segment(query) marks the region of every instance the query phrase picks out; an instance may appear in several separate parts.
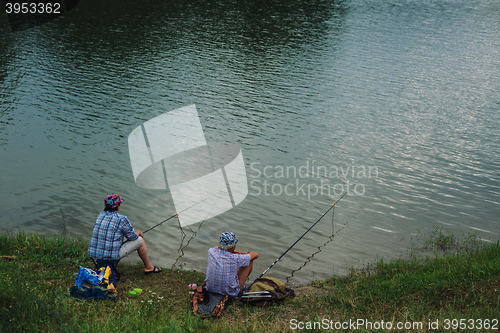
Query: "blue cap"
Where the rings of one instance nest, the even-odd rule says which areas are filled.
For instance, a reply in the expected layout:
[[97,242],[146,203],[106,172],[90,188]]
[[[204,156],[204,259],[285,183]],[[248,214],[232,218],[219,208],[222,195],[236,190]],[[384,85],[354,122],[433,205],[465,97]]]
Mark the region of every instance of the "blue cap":
[[238,241],[238,240],[233,232],[225,232],[220,235],[220,244],[222,245],[226,245],[228,246],[236,244]]

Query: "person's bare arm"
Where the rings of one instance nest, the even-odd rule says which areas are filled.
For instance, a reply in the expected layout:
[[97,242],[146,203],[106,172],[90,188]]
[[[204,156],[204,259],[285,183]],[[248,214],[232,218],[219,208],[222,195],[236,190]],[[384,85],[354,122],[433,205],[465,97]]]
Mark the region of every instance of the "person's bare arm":
[[252,261],[258,258],[259,257],[259,253],[258,255],[257,253],[253,251],[249,251],[248,254],[249,254],[251,258],[249,259]]
[[235,250],[234,249],[233,253],[240,254],[249,254],[251,258],[250,260],[252,261],[253,260],[257,259],[259,256],[256,252],[252,251],[247,252]]

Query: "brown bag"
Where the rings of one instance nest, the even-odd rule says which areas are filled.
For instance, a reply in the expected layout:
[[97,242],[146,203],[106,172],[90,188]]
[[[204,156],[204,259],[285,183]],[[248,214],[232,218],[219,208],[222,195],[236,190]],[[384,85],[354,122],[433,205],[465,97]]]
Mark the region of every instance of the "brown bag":
[[258,306],[264,306],[281,303],[285,298],[289,296],[294,297],[295,295],[294,291],[290,288],[287,288],[285,284],[279,280],[275,278],[269,277],[264,277],[262,278],[256,279],[250,289],[244,293],[239,297],[240,301],[246,304]]
[[229,298],[227,295],[224,295],[208,292],[204,286],[200,286],[202,287],[198,287],[193,298],[192,303],[192,310],[194,314],[203,318],[214,317],[220,317],[223,313],[224,309]]

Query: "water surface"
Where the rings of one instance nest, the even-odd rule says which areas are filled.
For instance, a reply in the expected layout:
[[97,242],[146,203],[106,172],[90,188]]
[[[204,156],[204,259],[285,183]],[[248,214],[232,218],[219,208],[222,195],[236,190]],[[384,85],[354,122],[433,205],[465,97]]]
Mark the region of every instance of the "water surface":
[[254,267],[255,277],[270,265],[340,197],[347,184],[359,183],[336,207],[333,221],[331,212],[272,269],[272,275],[298,284],[327,276],[381,257],[390,258],[405,250],[418,230],[443,227],[458,235],[476,232],[485,239],[497,240],[500,232],[500,136],[500,4],[494,0],[454,1],[279,1],[275,2],[197,1],[181,4],[173,2],[89,1],[82,2],[64,16],[29,29],[13,32],[5,16],[0,16],[0,224],[5,229],[33,231],[48,235],[65,231],[88,238],[105,195],[117,191],[125,200],[121,211],[141,231],[176,213],[169,191],[146,190],[135,185],[128,156],[127,137],[134,128],[162,113],[196,103],[207,141],[236,143],[241,146],[247,169],[250,194],[241,204],[228,212],[181,230],[174,219],[146,234],[153,263],[205,271],[207,248],[216,244],[221,231],[236,231],[240,249],[253,249],[261,255]]

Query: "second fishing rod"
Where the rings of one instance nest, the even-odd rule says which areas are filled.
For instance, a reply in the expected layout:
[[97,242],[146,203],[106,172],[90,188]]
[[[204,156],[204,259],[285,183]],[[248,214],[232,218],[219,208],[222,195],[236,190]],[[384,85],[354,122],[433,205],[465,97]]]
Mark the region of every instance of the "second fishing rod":
[[347,189],[338,200],[334,203],[332,205],[320,218],[295,241],[287,250],[268,267],[264,272],[247,287],[244,289],[243,293],[250,289],[251,287],[255,282],[255,281],[263,276],[278,262],[300,241],[309,231],[313,229],[315,225],[321,221],[336,205],[344,196],[348,193],[349,189]]

